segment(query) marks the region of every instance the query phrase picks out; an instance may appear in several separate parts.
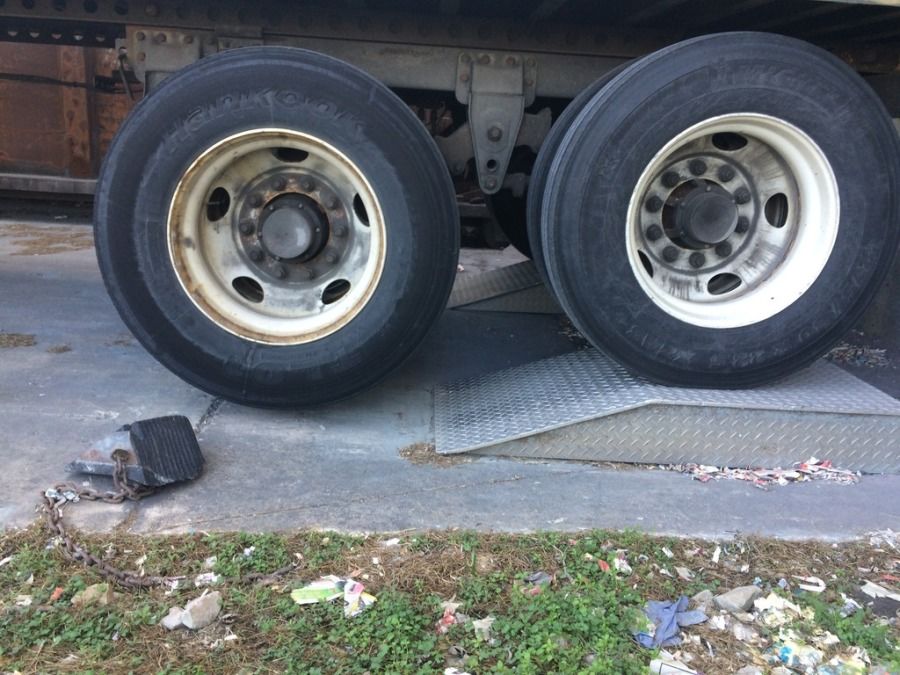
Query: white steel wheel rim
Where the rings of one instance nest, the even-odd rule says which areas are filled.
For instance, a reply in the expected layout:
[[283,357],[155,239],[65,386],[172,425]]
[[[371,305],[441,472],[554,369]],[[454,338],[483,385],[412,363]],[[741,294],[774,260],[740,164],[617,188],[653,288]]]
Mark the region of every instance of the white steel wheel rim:
[[[838,187],[831,165],[818,145],[802,130],[783,120],[753,112],[712,117],[681,132],[660,150],[641,174],[630,200],[626,228],[626,246],[629,263],[640,286],[654,304],[674,318],[696,326],[724,329],[759,323],[788,308],[812,286],[830,258],[838,232],[840,209]],[[687,200],[696,190],[733,196],[735,215],[730,212],[715,226],[723,228],[736,217],[736,224],[723,241],[718,241],[727,228],[694,240],[691,218],[682,218]],[[689,223],[688,229],[679,227],[681,221]],[[747,143],[733,150],[742,138]]]
[[[274,345],[302,344],[323,338],[345,327],[368,304],[382,275],[385,258],[385,224],[380,202],[360,169],[340,151],[319,138],[289,129],[265,128],[239,133],[220,141],[199,155],[177,184],[168,213],[167,234],[170,260],[182,289],[197,308],[220,328],[247,340]],[[308,239],[307,249],[294,256]]]

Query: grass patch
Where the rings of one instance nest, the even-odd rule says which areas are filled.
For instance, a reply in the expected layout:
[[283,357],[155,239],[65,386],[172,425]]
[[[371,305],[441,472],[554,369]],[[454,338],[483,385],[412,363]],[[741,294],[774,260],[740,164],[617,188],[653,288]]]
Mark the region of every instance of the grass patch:
[[[821,596],[787,591],[795,603],[811,608],[816,619],[792,627],[805,634],[828,629],[842,640],[826,654],[827,659],[852,646],[865,648],[873,662],[899,668],[897,625],[864,610],[844,618],[841,593],[853,594],[863,578],[876,580],[899,571],[896,552],[858,543],[837,546],[752,539],[721,543],[645,536],[635,532],[544,533],[521,535],[433,532],[405,535],[388,544],[389,535],[366,537],[316,532],[265,534],[238,533],[164,537],[142,537],[117,533],[79,537],[88,547],[122,568],[141,569],[148,575],[186,575],[186,583],[177,589],[120,590],[104,604],[72,605],[74,595],[101,580],[95,571],[65,560],[43,529],[0,533],[0,593],[0,672],[204,673],[209,672],[382,673],[441,673],[450,665],[472,673],[549,673],[553,672],[644,673],[654,653],[637,646],[631,635],[647,599],[671,599],[707,588],[716,592],[756,581],[768,589],[795,574],[822,576],[829,588]],[[732,672],[764,655],[777,634],[763,634],[761,644],[749,645],[704,625],[686,630],[681,655],[693,668],[707,673]],[[360,579],[379,601],[360,616],[345,619],[341,603],[296,606],[289,592],[327,573]],[[194,575],[211,571],[220,576],[223,607],[218,620],[204,630],[167,632],[157,624],[172,605],[181,606],[202,592],[191,584]],[[488,635],[475,630],[472,621],[453,624],[444,634],[434,630],[445,601],[454,601],[471,620],[494,618]],[[274,584],[262,585],[247,580],[293,563],[297,566]],[[533,595],[525,578],[539,569],[554,577],[550,585]],[[612,564],[623,554],[633,569],[632,575],[617,574]],[[689,568],[691,579],[678,578],[675,567]],[[718,564],[711,561],[717,545],[722,548]]]

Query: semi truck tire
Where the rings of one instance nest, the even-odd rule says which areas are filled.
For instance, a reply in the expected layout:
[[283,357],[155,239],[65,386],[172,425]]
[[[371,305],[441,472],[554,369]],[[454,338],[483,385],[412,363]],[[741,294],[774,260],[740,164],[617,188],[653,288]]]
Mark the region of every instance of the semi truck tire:
[[889,270],[900,237],[900,150],[892,121],[876,95],[853,70],[823,50],[796,39],[761,33],[732,33],[700,37],[665,48],[631,65],[591,99],[567,130],[549,171],[542,207],[542,243],[551,284],[565,311],[588,340],[634,371],[658,382],[680,385],[729,388],[757,385],[799,370],[820,356],[856,322]]
[[108,290],[123,320],[148,351],[180,377],[216,396],[256,406],[305,406],[343,398],[375,383],[413,352],[443,309],[455,275],[459,244],[459,222],[453,186],[434,141],[408,107],[382,84],[347,63],[319,54],[290,47],[245,48],[206,58],[170,77],[136,107],[114,140],[99,177],[95,211],[95,231],[99,264]]
[[575,97],[566,107],[556,120],[541,147],[531,173],[526,200],[527,237],[529,244],[530,255],[540,275],[548,289],[552,293],[544,257],[541,229],[542,207],[549,171],[563,139],[574,121],[591,99],[617,75],[624,69],[627,63],[615,67],[594,82]]

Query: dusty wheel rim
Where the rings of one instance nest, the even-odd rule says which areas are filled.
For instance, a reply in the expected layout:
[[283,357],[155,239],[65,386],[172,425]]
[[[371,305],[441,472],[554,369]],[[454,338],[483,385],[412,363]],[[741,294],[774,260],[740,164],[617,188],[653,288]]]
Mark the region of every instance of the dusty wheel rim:
[[320,339],[344,327],[367,305],[382,275],[385,256],[385,227],[382,209],[373,189],[359,168],[336,148],[316,137],[287,129],[257,129],[228,137],[203,152],[179,180],[169,210],[167,228],[170,259],[180,284],[195,306],[218,326],[241,338],[273,345],[300,344]]
[[734,328],[764,321],[790,306],[816,281],[830,257],[837,235],[840,211],[838,188],[830,163],[816,143],[795,125],[770,116],[746,113],[718,116],[704,121],[675,136],[648,164],[632,193],[627,220],[627,254],[634,274],[651,301],[671,316],[694,325],[713,328]]

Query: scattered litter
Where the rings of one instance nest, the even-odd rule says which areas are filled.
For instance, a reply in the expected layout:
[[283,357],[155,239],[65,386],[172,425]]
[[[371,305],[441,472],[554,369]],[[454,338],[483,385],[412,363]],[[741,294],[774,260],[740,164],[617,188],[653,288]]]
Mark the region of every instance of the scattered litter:
[[784,578],[780,578],[777,584],[780,589],[785,590],[789,587],[789,582]]
[[820,650],[805,644],[797,638],[792,631],[788,631],[779,637],[779,641],[772,647],[770,658],[772,663],[780,662],[792,669],[812,673],[822,661],[824,656]]
[[718,564],[720,559],[721,553],[721,548],[720,546],[716,546],[715,550],[711,559],[712,563],[714,564]]
[[870,581],[866,581],[860,590],[867,595],[873,598],[888,598],[900,603],[900,594],[891,591],[881,586]]
[[[900,534],[890,529],[886,529],[869,533],[869,542],[872,547],[879,548],[889,548],[896,551],[900,551]],[[3,562],[0,562],[1,567]]]
[[401,539],[396,537],[380,542],[380,546],[385,547],[390,547],[399,546]]
[[204,560],[203,567],[205,569],[211,570],[217,563],[217,556],[213,555],[213,556],[208,557]]
[[57,586],[51,594],[49,600],[52,603],[57,602],[61,598],[64,593],[64,587]]
[[826,584],[821,578],[812,576],[807,577],[794,575],[793,578],[804,583],[798,583],[798,587],[803,590],[815,593],[820,593],[826,590]]
[[195,587],[200,588],[219,584],[221,581],[221,576],[211,572],[210,572],[197,575],[194,580]]
[[743,642],[754,642],[759,638],[759,634],[757,630],[751,626],[740,622],[735,622],[732,626],[732,633],[737,640]]
[[14,556],[8,556],[0,560],[0,567],[2,567],[11,562],[14,558]]
[[662,552],[666,557],[670,559],[674,557],[674,553],[667,547],[662,547]]
[[850,616],[863,608],[855,599],[848,597],[845,593],[840,593],[844,603],[840,611],[841,616],[845,618]]
[[840,643],[840,639],[835,635],[828,631],[820,631],[809,638],[817,647],[824,649]]
[[825,664],[819,666],[816,671],[816,675],[865,675],[870,672],[867,662],[862,659],[858,654],[849,654],[834,657]]
[[770,628],[775,628],[787,625],[803,615],[803,611],[799,606],[784,598],[772,592],[764,598],[759,598],[754,601],[753,605],[759,614],[758,620],[761,624]]
[[750,665],[741,668],[740,670],[736,671],[734,675],[764,675],[764,673],[761,669],[756,666]]
[[752,585],[738,587],[715,597],[715,603],[719,608],[729,612],[744,612],[750,609],[753,605],[755,600],[762,595],[762,591],[758,586]]
[[468,617],[461,613],[456,613],[461,604],[453,601],[446,601],[441,603],[443,612],[442,616],[435,625],[435,630],[438,635],[446,634],[452,625],[461,624],[468,622]]
[[609,564],[604,560],[602,559],[597,560],[598,564],[598,565],[602,572],[609,572],[611,568]]
[[221,610],[221,594],[217,591],[210,592],[204,591],[203,595],[187,603],[181,616],[181,623],[187,628],[193,630],[197,630],[205,627],[211,624],[218,616]]
[[651,661],[649,667],[649,673],[652,675],[696,675],[697,672],[678,660],[671,654],[665,650],[661,650],[658,657]]
[[30,595],[17,595],[15,602],[16,606],[27,607],[31,606],[34,598]]
[[491,628],[496,619],[490,615],[482,619],[472,621],[472,625],[474,629],[476,637],[487,642],[491,642]]
[[886,367],[889,363],[885,349],[857,346],[851,345],[845,342],[841,342],[840,344],[830,350],[825,357],[833,362],[843,364],[868,367],[872,368],[877,367]]
[[694,575],[688,568],[684,567],[676,566],[675,570],[678,575],[682,580],[689,581],[693,579]]
[[704,612],[699,610],[688,610],[690,600],[686,596],[682,596],[676,601],[649,601],[645,606],[644,611],[646,616],[653,625],[653,631],[640,630],[634,633],[635,640],[644,648],[652,648],[664,646],[674,646],[680,644],[679,628],[705,622],[708,618]]
[[94,604],[98,604],[102,606],[108,605],[115,595],[119,595],[113,593],[109,584],[105,583],[98,583],[90,586],[78,592],[71,598],[71,606],[88,606]]
[[522,592],[528,595],[537,595],[541,593],[543,589],[551,584],[553,577],[545,572],[541,571],[537,571],[527,576],[524,580],[527,585],[522,587]]
[[376,602],[376,598],[370,594],[364,593],[364,585],[350,578],[344,579],[332,575],[328,575],[306,586],[292,591],[291,596],[295,603],[300,605],[313,604],[320,602],[331,602],[343,595],[344,599],[344,616],[349,618],[357,615]]
[[686,464],[660,465],[665,470],[675,471],[690,475],[693,479],[703,483],[721,479],[746,481],[763,490],[773,485],[787,485],[792,483],[821,480],[845,484],[857,483],[860,478],[860,473],[833,467],[831,460],[820,460],[812,456],[808,461],[795,463],[792,469],[777,468],[734,468],[690,463]]
[[613,564],[617,572],[626,576],[631,575],[633,571],[627,560],[625,551],[618,551],[616,557],[613,562]]
[[[449,667],[444,669],[444,675],[470,675],[470,673],[461,670],[455,667]],[[458,271],[464,271],[461,265],[457,266],[460,268]]]
[[243,556],[246,558],[251,557],[254,553],[256,549],[256,547],[255,546],[251,546],[243,549]]
[[723,631],[727,629],[729,621],[727,615],[723,613],[715,615],[710,619],[710,627],[718,631]]

